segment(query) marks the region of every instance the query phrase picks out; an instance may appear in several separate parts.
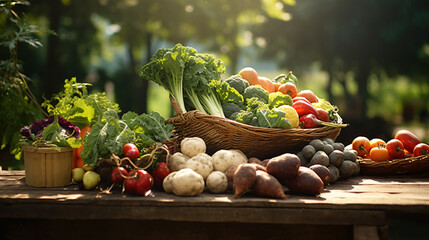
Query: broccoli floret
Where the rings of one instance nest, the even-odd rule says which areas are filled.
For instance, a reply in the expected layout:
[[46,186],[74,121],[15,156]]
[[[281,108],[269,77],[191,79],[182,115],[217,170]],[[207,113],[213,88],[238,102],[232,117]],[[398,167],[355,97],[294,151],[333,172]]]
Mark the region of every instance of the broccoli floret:
[[270,110],[269,109],[268,104],[264,103],[257,98],[256,97],[252,97],[254,98],[247,99],[246,111],[252,112],[252,113],[256,115],[257,110],[264,109]]
[[241,110],[237,115],[236,114],[235,121],[243,123],[248,124],[250,125],[253,119],[254,117],[255,119],[255,115],[251,112],[243,110]]
[[269,99],[268,104],[270,109],[284,105],[290,105],[290,107],[293,103],[292,99],[288,94],[284,94],[281,92],[274,92],[269,94]]
[[254,85],[246,88],[243,94],[243,97],[246,101],[251,98],[255,97],[259,99],[262,102],[267,104],[268,103],[269,95],[268,91],[267,91],[261,87],[256,85]]
[[242,110],[240,106],[234,103],[230,102],[223,104],[222,106],[225,117],[230,118],[232,117],[230,116],[237,112],[240,112]]
[[238,74],[237,74],[229,77],[229,78],[225,80],[229,85],[235,89],[241,94],[243,94],[245,89],[250,86],[249,83],[249,82],[242,78],[242,76]]

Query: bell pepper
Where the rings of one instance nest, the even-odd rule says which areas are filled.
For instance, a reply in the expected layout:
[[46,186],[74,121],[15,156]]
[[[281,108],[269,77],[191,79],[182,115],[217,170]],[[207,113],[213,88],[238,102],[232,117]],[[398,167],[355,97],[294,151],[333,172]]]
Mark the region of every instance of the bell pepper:
[[316,109],[310,104],[309,103],[302,100],[297,100],[299,101],[294,102],[292,106],[297,112],[300,117],[308,114],[312,114],[317,117],[318,119],[319,115]]
[[429,155],[429,145],[424,143],[420,143],[416,145],[413,151],[413,154],[415,157],[423,155]]
[[403,143],[405,149],[409,151],[409,152],[413,152],[416,145],[420,143],[422,143],[421,142],[418,137],[409,131],[407,130],[399,130],[395,135],[395,139],[397,139]]

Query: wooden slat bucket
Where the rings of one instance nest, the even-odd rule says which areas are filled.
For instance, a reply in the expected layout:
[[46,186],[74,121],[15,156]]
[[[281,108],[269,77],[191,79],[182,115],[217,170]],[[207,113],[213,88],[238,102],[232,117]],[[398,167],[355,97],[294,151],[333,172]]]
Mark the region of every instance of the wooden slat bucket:
[[22,149],[24,154],[25,180],[27,185],[37,187],[61,187],[66,185],[71,182],[72,162],[73,152],[73,148],[61,148],[60,152],[56,148],[44,147],[34,148],[30,146],[23,146]]

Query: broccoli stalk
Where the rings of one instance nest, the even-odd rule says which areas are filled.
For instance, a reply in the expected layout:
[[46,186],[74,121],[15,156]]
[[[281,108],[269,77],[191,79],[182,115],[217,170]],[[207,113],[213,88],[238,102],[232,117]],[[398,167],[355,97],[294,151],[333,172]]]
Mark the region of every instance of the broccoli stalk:
[[199,97],[200,101],[208,113],[211,115],[222,117],[225,117],[221,103],[216,94],[215,90],[209,89],[206,94],[203,94],[199,95]]

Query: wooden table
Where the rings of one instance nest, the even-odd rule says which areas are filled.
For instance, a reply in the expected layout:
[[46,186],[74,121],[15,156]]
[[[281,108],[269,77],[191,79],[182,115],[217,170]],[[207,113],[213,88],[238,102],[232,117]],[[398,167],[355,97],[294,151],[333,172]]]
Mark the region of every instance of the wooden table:
[[96,190],[90,191],[80,190],[75,184],[62,188],[37,188],[25,186],[25,171],[0,171],[0,239],[123,239],[129,237],[143,239],[199,239],[352,239],[401,239],[401,234],[410,237],[429,236],[429,231],[422,226],[429,226],[429,175],[384,177],[360,176],[340,181],[327,187],[320,197],[297,195],[290,195],[285,201],[258,197],[248,194],[239,199],[234,199],[232,194],[216,194],[204,193],[197,197],[180,197],[155,190],[152,197],[145,197],[122,195],[118,190],[108,195]]

